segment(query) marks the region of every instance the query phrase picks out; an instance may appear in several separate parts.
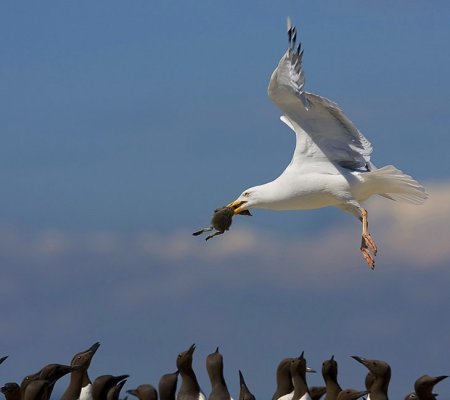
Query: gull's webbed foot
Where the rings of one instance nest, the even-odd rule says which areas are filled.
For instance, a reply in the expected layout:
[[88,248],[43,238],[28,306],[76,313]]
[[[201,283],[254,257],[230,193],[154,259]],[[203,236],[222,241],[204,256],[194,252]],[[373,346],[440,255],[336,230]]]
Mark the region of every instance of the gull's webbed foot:
[[375,256],[377,255],[377,247],[372,238],[370,234],[371,233],[365,233],[362,238],[366,245]]
[[369,267],[369,268],[374,269],[375,267],[375,261],[374,257],[367,248],[363,247],[360,248],[360,249],[364,258],[367,263]]
[[377,247],[374,242],[368,230],[368,214],[366,210],[362,207],[360,208],[362,227],[362,236],[361,245],[360,249],[365,260],[370,268],[374,270],[375,264],[375,257],[377,253]]

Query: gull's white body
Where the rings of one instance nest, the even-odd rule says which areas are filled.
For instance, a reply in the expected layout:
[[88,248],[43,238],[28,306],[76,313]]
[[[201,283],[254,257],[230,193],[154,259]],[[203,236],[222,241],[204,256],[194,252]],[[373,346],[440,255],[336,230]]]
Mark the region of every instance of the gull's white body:
[[[267,208],[278,210],[313,209],[334,205],[339,205],[343,198],[352,198],[352,189],[349,183],[349,179],[355,186],[355,182],[360,181],[359,177],[345,171],[340,171],[335,167],[330,165],[328,174],[324,175],[323,173],[305,168],[292,168],[288,167],[277,179],[264,185],[257,187],[260,191],[258,204],[253,207]],[[343,173],[348,176],[348,180],[344,177]]]

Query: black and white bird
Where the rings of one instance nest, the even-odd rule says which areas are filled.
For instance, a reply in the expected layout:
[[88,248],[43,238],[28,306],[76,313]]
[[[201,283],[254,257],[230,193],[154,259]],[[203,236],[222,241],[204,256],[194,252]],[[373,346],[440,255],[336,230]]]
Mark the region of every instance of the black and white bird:
[[[294,393],[294,387],[293,378],[291,372],[291,366],[292,362],[296,358],[289,357],[281,360],[277,367],[276,374],[276,389],[272,397],[272,400],[292,400]],[[306,367],[306,372],[313,373],[317,372],[315,370],[308,367]]]
[[370,393],[367,400],[388,400],[388,389],[391,377],[391,370],[390,366],[386,362],[381,360],[367,359],[362,357],[356,356],[352,356],[354,359],[364,365],[372,374],[370,382],[367,382],[371,385],[368,389]]
[[101,343],[97,342],[86,350],[76,353],[73,357],[70,364],[72,366],[77,366],[81,368],[71,371],[69,384],[62,396],[60,400],[92,400],[92,383],[88,374],[88,369],[94,356]]
[[208,397],[208,400],[232,400],[226,383],[224,378],[223,369],[224,368],[223,361],[223,355],[219,352],[219,348],[217,347],[215,352],[208,355],[206,361],[206,367],[208,375],[210,380],[211,386],[211,392]]
[[291,372],[291,364],[294,358],[285,358],[280,361],[277,367],[276,374],[276,389],[272,397],[272,400],[290,400],[293,395],[294,389]]
[[126,392],[131,395],[136,397],[140,400],[158,400],[158,396],[156,388],[153,385],[149,384],[142,384],[140,385],[134,389],[127,390]]
[[342,389],[339,384],[337,379],[338,371],[338,367],[337,363],[334,359],[334,354],[330,359],[323,362],[322,365],[322,375],[325,382],[326,388],[326,393],[325,400],[337,400],[337,398]]
[[176,397],[176,400],[206,400],[206,397],[202,391],[199,384],[195,373],[192,366],[193,356],[195,349],[195,344],[192,344],[189,349],[179,354],[176,361],[176,365],[180,374],[182,381],[181,385]]
[[159,381],[158,388],[160,400],[176,400],[176,392],[179,372],[178,370],[173,373],[170,373],[162,375]]
[[416,380],[414,386],[415,392],[408,394],[405,398],[405,400],[436,400],[437,394],[433,393],[434,386],[438,383],[449,377],[445,375],[435,377],[427,375],[423,375]]
[[294,387],[294,392],[291,400],[312,400],[307,383],[306,378],[306,372],[307,370],[306,361],[303,351],[299,357],[294,359],[291,363],[291,373],[293,381]]
[[[114,388],[114,387],[127,379],[130,375],[120,375],[116,376],[110,375],[102,375],[97,377],[94,381],[92,385],[92,394],[93,400],[108,400],[108,396],[111,397],[110,389]],[[123,385],[119,387],[119,392]],[[114,398],[114,391],[112,395]]]

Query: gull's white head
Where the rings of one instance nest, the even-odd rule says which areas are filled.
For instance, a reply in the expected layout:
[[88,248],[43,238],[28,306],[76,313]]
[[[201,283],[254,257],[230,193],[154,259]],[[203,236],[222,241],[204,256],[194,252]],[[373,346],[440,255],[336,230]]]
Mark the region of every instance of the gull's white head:
[[264,196],[264,185],[247,188],[236,200],[230,203],[227,207],[230,207],[234,209],[234,213],[235,215],[240,213],[251,208],[257,208],[261,206],[266,203]]

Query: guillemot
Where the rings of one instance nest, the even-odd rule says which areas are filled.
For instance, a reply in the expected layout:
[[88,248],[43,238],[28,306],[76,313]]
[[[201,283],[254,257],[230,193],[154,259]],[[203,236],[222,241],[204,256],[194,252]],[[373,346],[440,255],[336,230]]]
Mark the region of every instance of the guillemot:
[[306,380],[306,361],[303,351],[300,356],[292,361],[291,362],[291,373],[293,381],[294,387],[294,393],[292,399],[295,400],[311,400],[311,396],[309,390]]
[[322,375],[325,382],[326,388],[326,393],[325,400],[337,400],[338,395],[342,389],[339,384],[337,378],[338,372],[338,368],[337,363],[334,359],[334,354],[330,359],[323,362],[322,367]]
[[211,392],[207,400],[232,400],[226,384],[223,373],[223,355],[219,352],[219,348],[217,347],[215,352],[208,355],[206,361],[206,367],[211,384]]
[[444,375],[435,377],[427,375],[423,375],[416,380],[414,386],[415,392],[420,400],[436,400],[436,395],[432,392],[435,385],[448,377],[448,376]]
[[159,381],[158,388],[160,400],[175,400],[179,372],[178,370],[173,373],[170,373],[162,375]]
[[192,368],[193,354],[195,350],[195,344],[192,344],[189,349],[181,353],[177,356],[176,365],[180,373],[182,379],[182,383],[179,390],[175,400],[207,400],[203,392],[202,392],[198,383],[197,378]]
[[76,353],[73,357],[70,364],[72,366],[78,366],[81,368],[71,371],[69,384],[62,396],[60,400],[92,400],[92,383],[87,372],[93,357],[100,346],[100,342],[96,342],[91,347],[86,350]]
[[388,388],[391,376],[391,369],[389,365],[384,361],[380,360],[368,359],[362,357],[356,356],[352,356],[354,359],[364,365],[373,375],[373,380],[370,384],[370,386],[368,389],[370,392],[370,400],[388,400]]
[[21,395],[21,389],[19,385],[15,382],[8,382],[3,385],[0,389],[0,390],[4,395],[6,399],[7,400],[21,400],[22,396]]
[[93,400],[107,400],[107,397],[109,390],[122,381],[129,377],[129,375],[121,375],[117,376],[109,375],[104,375],[97,377],[94,381],[92,385],[92,394]]
[[126,393],[127,393],[138,398],[140,400],[157,400],[158,398],[157,389],[156,391],[155,387],[150,384],[142,384],[137,387],[138,388],[127,390]]
[[128,380],[124,379],[116,384],[108,390],[106,398],[106,400],[119,400],[120,393],[122,388],[126,382]]

